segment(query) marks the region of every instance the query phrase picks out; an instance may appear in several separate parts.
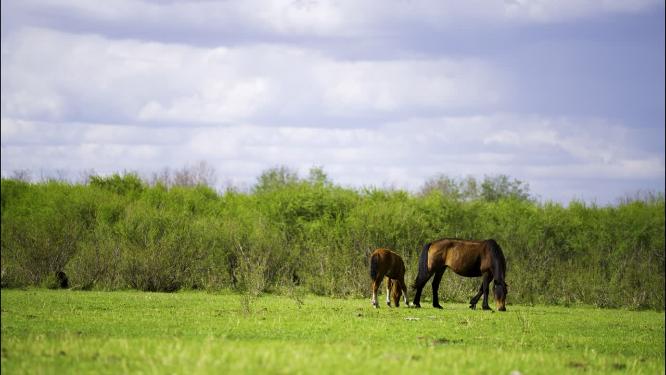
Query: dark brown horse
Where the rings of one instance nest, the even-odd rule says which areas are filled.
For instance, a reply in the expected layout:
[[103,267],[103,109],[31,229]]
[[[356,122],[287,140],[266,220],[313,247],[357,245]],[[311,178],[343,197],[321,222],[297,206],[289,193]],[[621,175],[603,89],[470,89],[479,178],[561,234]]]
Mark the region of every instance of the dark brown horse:
[[386,300],[387,305],[391,306],[389,295],[391,289],[394,305],[398,307],[401,294],[403,294],[405,303],[409,307],[406,284],[404,280],[405,268],[402,258],[396,253],[384,248],[378,248],[370,256],[370,276],[372,280],[372,305],[378,309],[377,295],[377,291],[385,275],[387,279],[386,285],[387,289]]
[[508,290],[505,282],[506,262],[502,250],[495,240],[478,241],[454,239],[442,239],[425,245],[420,255],[418,273],[414,286],[416,290],[413,306],[420,307],[420,299],[423,288],[429,279],[434,275],[432,283],[433,297],[433,307],[442,308],[439,303],[438,290],[442,276],[447,267],[452,269],[456,274],[467,277],[484,277],[479,291],[470,301],[470,308],[474,309],[481,295],[483,294],[483,301],[482,306],[484,310],[490,310],[488,303],[488,290],[490,281],[494,281],[493,290],[498,311],[505,311],[505,301]]

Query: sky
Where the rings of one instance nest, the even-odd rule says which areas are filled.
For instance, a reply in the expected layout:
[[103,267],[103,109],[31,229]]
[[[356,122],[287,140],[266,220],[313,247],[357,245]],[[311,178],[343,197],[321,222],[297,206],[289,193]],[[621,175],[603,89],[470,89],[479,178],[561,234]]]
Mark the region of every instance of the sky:
[[332,181],[343,186],[393,188],[417,191],[427,179],[442,174],[455,178],[507,175],[528,183],[532,194],[540,200],[566,203],[575,199],[607,205],[639,191],[664,192],[665,67],[664,0],[481,0],[461,1],[415,0],[368,1],[364,0],[185,1],[121,0],[103,2],[79,0],[2,0],[1,91],[1,173],[7,177],[19,170],[30,170],[34,176],[70,176],[93,170],[100,175],[131,170],[146,175],[167,168],[178,169],[204,161],[216,171],[218,186],[251,187],[263,170],[285,165],[305,176],[311,167],[322,167]]

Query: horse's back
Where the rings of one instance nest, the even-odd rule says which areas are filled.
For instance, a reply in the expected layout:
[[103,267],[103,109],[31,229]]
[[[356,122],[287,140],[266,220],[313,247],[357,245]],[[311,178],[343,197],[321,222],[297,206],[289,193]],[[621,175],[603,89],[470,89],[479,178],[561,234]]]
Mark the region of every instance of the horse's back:
[[379,248],[375,250],[374,250],[370,257],[372,259],[376,259],[379,264],[386,264],[387,260],[391,258],[391,251],[387,249],[383,248]]
[[486,241],[465,240],[453,239],[443,239],[432,244],[429,250],[429,258],[432,259],[431,265],[433,269],[449,268],[459,275],[469,277],[478,277],[490,269],[492,265]]
[[387,276],[393,279],[396,279],[404,275],[405,269],[404,262],[400,255],[388,249],[384,248],[379,248],[372,252],[371,258],[377,259],[379,269]]

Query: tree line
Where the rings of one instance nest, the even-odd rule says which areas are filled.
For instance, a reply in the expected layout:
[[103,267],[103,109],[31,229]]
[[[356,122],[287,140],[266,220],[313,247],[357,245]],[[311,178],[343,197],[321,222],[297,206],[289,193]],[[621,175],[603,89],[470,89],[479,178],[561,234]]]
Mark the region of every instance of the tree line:
[[[567,205],[533,200],[527,183],[505,176],[488,176],[479,181],[473,178],[455,179],[440,174],[427,181],[419,192],[413,193],[397,189],[348,188],[335,185],[321,168],[313,168],[305,178],[285,166],[265,170],[249,192],[230,188],[221,193],[210,187],[215,172],[198,165],[199,171],[164,173],[146,179],[132,172],[107,176],[90,175],[85,182],[73,183],[55,179],[31,183],[19,178],[1,179],[2,238],[2,287],[59,286],[58,272],[66,273],[70,288],[115,290],[132,288],[147,291],[174,291],[182,289],[231,290],[254,294],[306,292],[337,297],[369,296],[368,255],[377,247],[389,247],[403,256],[407,267],[407,279],[414,280],[419,252],[424,243],[445,237],[476,239],[494,238],[503,248],[507,263],[508,303],[589,304],[604,307],[664,309],[664,197],[662,193],[644,194],[606,207],[574,200]],[[478,287],[478,281],[446,273],[440,288],[443,301],[467,301]]]

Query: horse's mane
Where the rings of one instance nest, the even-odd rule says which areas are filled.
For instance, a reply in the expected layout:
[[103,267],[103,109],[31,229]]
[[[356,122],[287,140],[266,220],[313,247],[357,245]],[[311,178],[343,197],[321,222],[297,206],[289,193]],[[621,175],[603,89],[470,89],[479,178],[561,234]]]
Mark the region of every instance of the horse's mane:
[[489,248],[493,256],[493,259],[497,260],[499,269],[495,271],[502,271],[502,279],[506,270],[506,261],[502,250],[498,243],[494,239],[490,239],[485,241]]

